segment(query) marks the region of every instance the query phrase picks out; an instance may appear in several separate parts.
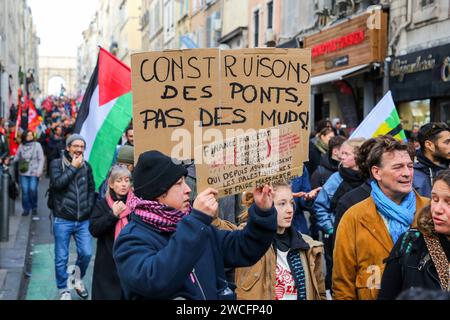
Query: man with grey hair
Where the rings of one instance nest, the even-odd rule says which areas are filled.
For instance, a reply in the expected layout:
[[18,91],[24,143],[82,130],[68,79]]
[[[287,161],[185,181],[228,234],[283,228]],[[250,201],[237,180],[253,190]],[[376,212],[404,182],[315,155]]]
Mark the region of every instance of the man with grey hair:
[[[95,186],[91,166],[84,160],[83,155],[86,144],[85,140],[81,135],[73,134],[66,141],[66,146],[61,159],[54,159],[50,165],[50,185],[53,195],[53,229],[55,240],[55,274],[61,300],[71,300],[70,287],[73,287],[81,298],[86,299],[89,295],[82,280],[89,264],[92,253],[92,238],[89,231],[89,219],[95,204]],[[73,271],[74,281],[68,285],[68,272],[67,268],[69,253],[70,239],[72,235],[75,239],[78,257]]]

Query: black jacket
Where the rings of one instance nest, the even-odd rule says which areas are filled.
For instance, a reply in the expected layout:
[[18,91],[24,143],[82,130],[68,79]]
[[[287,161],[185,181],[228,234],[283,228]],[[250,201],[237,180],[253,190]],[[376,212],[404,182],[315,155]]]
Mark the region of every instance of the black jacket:
[[[390,300],[394,299],[403,291],[413,287],[417,287],[425,289],[441,290],[438,274],[433,262],[428,253],[429,252],[422,234],[416,229],[412,229],[400,237],[386,260],[386,266],[382,278],[381,285],[381,289],[378,296],[378,300]],[[439,240],[449,261],[450,261],[450,242],[444,235],[439,235]]]
[[318,149],[314,143],[315,140],[311,139],[309,143],[309,161],[304,163],[307,166],[308,172],[312,173],[316,171],[317,167],[319,166],[322,155],[322,154],[319,149]]
[[113,256],[113,250],[115,230],[116,225],[119,220],[117,216],[114,215],[105,198],[97,202],[90,218],[89,231],[97,240],[97,246],[93,273],[92,288],[92,300],[119,300],[123,298],[119,278]]
[[369,181],[365,182],[358,187],[350,191],[340,198],[337,204],[335,211],[335,217],[334,230],[336,230],[342,217],[347,210],[354,205],[364,200],[370,196],[371,191],[371,187]]
[[417,155],[417,161],[414,165],[414,171],[413,186],[417,191],[421,195],[425,197],[431,197],[432,184],[434,180],[440,172],[444,170],[449,169],[450,161],[445,164],[439,166],[435,164],[423,155],[423,154],[420,150]]
[[9,154],[9,150],[7,141],[7,137],[4,135],[0,133],[0,159],[5,159]]
[[51,136],[53,137],[50,137],[49,142],[47,147],[48,153],[48,157],[50,161],[54,159],[59,158],[61,155],[61,151],[65,149],[65,143],[63,138],[55,138],[55,136]]
[[83,221],[89,218],[95,205],[95,188],[92,170],[89,164],[85,161],[81,167],[77,169],[71,165],[71,159],[67,152],[65,152],[61,159],[54,159],[50,165],[50,187],[52,191],[54,199],[54,207],[53,212],[54,216],[68,220],[75,221]]
[[321,156],[320,164],[312,175],[311,178],[311,188],[314,189],[323,186],[330,176],[338,170],[339,166],[339,162],[331,158],[328,153]]

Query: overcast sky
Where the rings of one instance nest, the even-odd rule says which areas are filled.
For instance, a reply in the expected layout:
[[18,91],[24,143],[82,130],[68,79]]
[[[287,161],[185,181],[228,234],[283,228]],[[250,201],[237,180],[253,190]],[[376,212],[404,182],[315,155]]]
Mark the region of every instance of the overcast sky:
[[33,20],[36,26],[38,36],[40,39],[39,54],[42,56],[70,56],[75,57],[77,54],[77,47],[82,43],[82,32],[87,29],[91,21],[98,6],[98,0],[27,0],[32,12]]

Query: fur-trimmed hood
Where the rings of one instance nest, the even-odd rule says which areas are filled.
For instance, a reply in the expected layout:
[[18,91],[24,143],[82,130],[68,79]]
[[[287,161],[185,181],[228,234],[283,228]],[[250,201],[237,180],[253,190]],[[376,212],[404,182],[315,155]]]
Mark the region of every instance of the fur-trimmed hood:
[[430,207],[430,205],[429,205],[425,207],[419,212],[417,219],[417,224],[418,228],[423,234],[430,235],[436,235]]

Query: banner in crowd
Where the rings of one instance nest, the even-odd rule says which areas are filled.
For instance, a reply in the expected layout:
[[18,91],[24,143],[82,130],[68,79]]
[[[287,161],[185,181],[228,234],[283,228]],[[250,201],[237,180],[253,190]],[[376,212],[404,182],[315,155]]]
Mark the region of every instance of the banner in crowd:
[[350,138],[357,138],[361,137],[367,139],[381,135],[386,135],[388,134],[399,140],[407,140],[398,114],[390,90],[386,94],[357,128],[352,134]]
[[130,122],[132,117],[131,74],[130,68],[117,59],[104,49],[100,48],[97,64],[83,98],[77,118],[74,131],[82,135],[86,141],[85,159],[91,164],[93,171],[96,189],[97,190],[106,177],[113,160],[117,145],[124,131]]
[[[302,168],[302,162],[307,160],[308,151],[311,61],[310,50],[265,48],[260,49],[225,50],[211,49],[178,50],[140,53],[132,55],[133,116],[135,139],[135,157],[147,150],[158,150],[176,159],[195,159],[197,171],[197,183],[202,187],[208,185],[225,189],[225,184],[208,183],[213,177],[222,175],[234,168],[242,169],[256,159],[262,160],[263,152],[249,159],[248,147],[243,147],[243,152],[234,156],[248,158],[242,162],[222,163],[222,167],[218,168],[217,158],[231,160],[225,154],[244,140],[248,144],[252,141],[258,145],[279,133],[285,140],[291,133],[297,147],[292,146],[290,150],[294,154],[290,159],[290,166],[284,166],[285,171],[296,171],[300,175]],[[257,178],[239,181],[241,185],[258,180],[263,174],[259,171]],[[273,151],[270,156],[286,156]],[[260,171],[267,170],[271,164],[267,163]],[[210,152],[217,147],[222,153]],[[279,141],[269,141],[275,145],[279,145]],[[230,193],[237,193],[238,188],[234,188]],[[209,162],[211,156],[215,158],[214,163]],[[278,128],[291,123],[296,125]],[[274,172],[264,176],[275,176]],[[235,184],[227,180],[226,184]],[[229,144],[233,141],[234,147]]]

